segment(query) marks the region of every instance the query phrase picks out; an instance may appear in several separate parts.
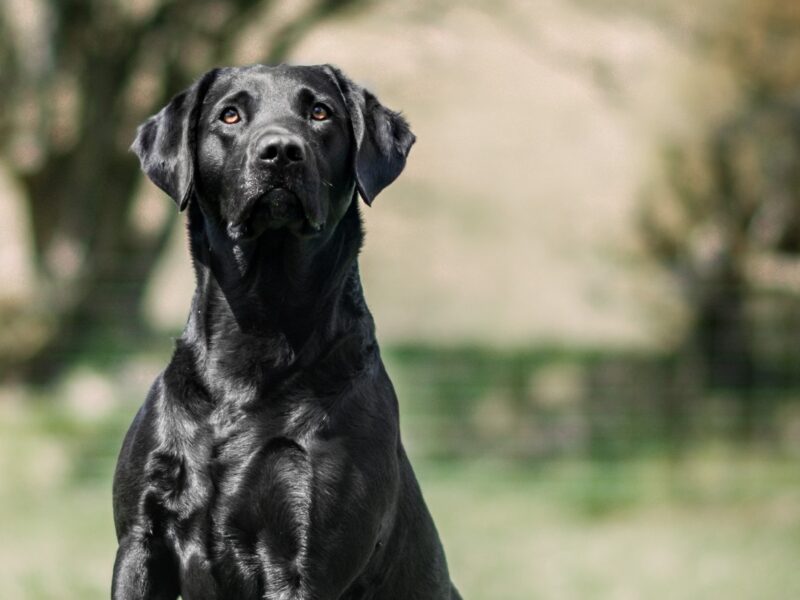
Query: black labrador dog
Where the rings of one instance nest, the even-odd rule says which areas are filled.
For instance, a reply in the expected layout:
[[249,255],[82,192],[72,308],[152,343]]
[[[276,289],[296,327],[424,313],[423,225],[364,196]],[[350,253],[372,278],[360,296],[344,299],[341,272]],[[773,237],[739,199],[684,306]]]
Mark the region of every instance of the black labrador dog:
[[368,204],[401,173],[415,138],[405,120],[331,66],[259,66],[213,69],[141,126],[133,147],[147,176],[188,212],[188,238],[198,282],[185,331],[177,341],[172,360],[155,382],[124,440],[114,480],[114,509],[118,546],[111,593],[115,600],[214,600],[457,599],[442,547],[400,439],[397,398],[381,360],[372,317],[364,301],[357,260],[363,237],[357,195]]

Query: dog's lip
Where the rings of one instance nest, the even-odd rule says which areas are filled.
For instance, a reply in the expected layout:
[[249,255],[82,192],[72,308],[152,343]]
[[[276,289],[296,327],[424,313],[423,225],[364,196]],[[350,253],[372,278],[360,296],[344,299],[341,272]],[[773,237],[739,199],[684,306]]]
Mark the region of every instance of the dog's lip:
[[251,198],[250,204],[256,203],[265,199],[273,193],[285,193],[291,195],[297,200],[299,200],[298,194],[290,187],[283,185],[272,185],[260,191]]
[[228,224],[228,234],[235,240],[251,238],[260,233],[264,227],[268,229],[288,227],[302,237],[318,235],[324,228],[324,224],[315,224],[310,220],[306,211],[306,207],[300,195],[292,189],[283,185],[274,185],[252,196],[247,202],[247,208],[240,219]]
[[300,198],[296,192],[290,188],[282,186],[275,186],[266,190],[256,198],[256,202],[267,200],[282,200],[295,201],[299,202]]
[[300,237],[309,237],[319,235],[325,228],[325,222],[314,213],[318,211],[309,212],[309,203],[307,199],[286,182],[278,180],[270,183],[251,194],[243,203],[243,209],[235,219],[229,222],[227,228],[229,236],[235,240],[247,239],[257,237],[265,229],[275,229],[287,227]]
[[314,215],[310,214],[308,204],[301,195],[291,187],[281,184],[270,186],[256,197],[254,205],[263,202],[269,202],[273,208],[277,208],[284,204],[282,208],[295,207],[299,208],[303,216],[302,221],[302,231],[307,234],[319,233],[324,227],[324,222],[318,222]]
[[297,193],[289,188],[280,186],[275,186],[267,190],[256,199],[253,205],[253,211],[257,210],[259,206],[264,207],[270,219],[278,221],[296,221],[305,218],[304,209],[302,202]]

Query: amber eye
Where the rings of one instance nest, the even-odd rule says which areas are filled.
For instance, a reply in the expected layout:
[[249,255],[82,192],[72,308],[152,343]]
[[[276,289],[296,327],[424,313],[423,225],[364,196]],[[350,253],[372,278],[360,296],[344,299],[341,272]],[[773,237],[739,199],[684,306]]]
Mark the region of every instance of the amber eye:
[[238,123],[241,119],[240,115],[237,109],[231,107],[227,107],[223,109],[220,115],[220,120],[227,124],[234,124]]
[[321,104],[315,104],[311,110],[311,118],[318,121],[322,121],[328,119],[330,115],[329,111],[327,107]]

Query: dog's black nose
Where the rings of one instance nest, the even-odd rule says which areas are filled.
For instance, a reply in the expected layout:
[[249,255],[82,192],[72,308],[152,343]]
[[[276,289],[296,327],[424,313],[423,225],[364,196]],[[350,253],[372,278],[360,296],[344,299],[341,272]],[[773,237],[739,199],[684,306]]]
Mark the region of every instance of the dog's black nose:
[[260,139],[258,143],[258,157],[262,160],[268,163],[277,165],[284,164],[296,163],[304,161],[305,156],[302,142],[296,137],[289,134],[269,134]]

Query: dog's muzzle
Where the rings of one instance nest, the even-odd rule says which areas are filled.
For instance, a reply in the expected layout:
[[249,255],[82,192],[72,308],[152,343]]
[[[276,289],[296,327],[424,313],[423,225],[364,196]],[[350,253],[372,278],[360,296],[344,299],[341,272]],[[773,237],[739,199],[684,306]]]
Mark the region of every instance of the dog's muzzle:
[[237,214],[228,225],[228,233],[234,239],[255,237],[269,229],[288,228],[301,235],[312,235],[322,230],[326,219],[326,210],[319,195],[319,177],[314,156],[302,138],[283,129],[273,128],[261,134],[251,148],[248,172],[245,178],[251,190]]

